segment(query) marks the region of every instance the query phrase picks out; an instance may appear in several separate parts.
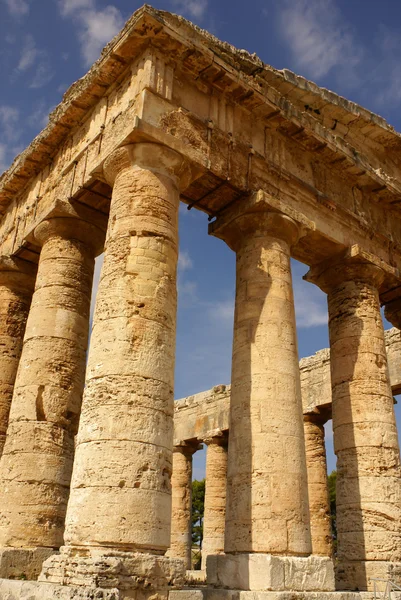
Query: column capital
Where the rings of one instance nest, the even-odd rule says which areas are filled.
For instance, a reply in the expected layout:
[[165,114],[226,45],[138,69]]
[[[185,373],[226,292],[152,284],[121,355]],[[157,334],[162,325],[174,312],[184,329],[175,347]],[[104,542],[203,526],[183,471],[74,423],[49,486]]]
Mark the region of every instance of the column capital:
[[223,446],[227,446],[228,442],[228,432],[218,429],[210,432],[202,439],[202,442],[208,446],[211,445]]
[[291,246],[297,243],[300,236],[300,229],[298,225],[291,217],[279,212],[274,212],[266,209],[242,213],[231,216],[225,215],[215,221],[209,228],[209,233],[225,241],[232,250],[238,251],[246,240],[250,238],[264,237],[267,235],[286,241]]
[[105,232],[99,227],[91,223],[75,217],[52,217],[43,220],[34,230],[34,237],[36,242],[42,246],[45,242],[54,237],[61,237],[65,239],[71,240],[75,239],[93,248],[94,252],[97,253],[103,248]]
[[196,452],[201,449],[202,449],[202,444],[200,443],[194,443],[183,441],[179,441],[174,444],[173,451],[175,453],[180,453],[188,457],[190,457]]
[[191,170],[188,161],[180,154],[176,151],[166,146],[160,144],[144,142],[122,146],[113,151],[106,159],[103,166],[104,177],[109,185],[113,185],[118,174],[122,171],[136,167],[162,173],[176,179],[176,182],[179,189],[185,189],[189,184],[191,180]]
[[351,281],[365,283],[371,285],[379,290],[382,288],[394,287],[395,283],[398,279],[398,274],[396,269],[387,264],[379,258],[363,250],[357,245],[353,245],[343,252],[316,265],[312,266],[306,275],[304,276],[304,280],[315,284],[326,293],[330,292],[335,288],[344,283]]

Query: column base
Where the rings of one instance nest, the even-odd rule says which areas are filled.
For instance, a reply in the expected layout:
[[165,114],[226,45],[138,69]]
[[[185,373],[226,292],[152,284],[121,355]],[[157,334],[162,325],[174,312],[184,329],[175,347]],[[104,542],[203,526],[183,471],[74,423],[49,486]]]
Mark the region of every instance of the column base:
[[299,557],[252,553],[253,554],[242,553],[235,555],[209,555],[207,559],[207,584],[219,588],[227,588],[237,590],[270,591],[335,591],[335,586],[333,561],[329,558],[317,556]]
[[41,572],[43,563],[47,559],[58,552],[51,548],[38,547],[34,548],[17,548],[7,547],[5,548],[0,548],[0,578],[9,579],[36,580]]
[[120,598],[135,598],[139,600],[145,600],[150,597],[154,600],[166,599],[170,590],[184,585],[186,572],[183,560],[163,556],[132,552],[126,552],[104,548],[64,547],[60,548],[60,555],[50,557],[44,564],[39,581],[66,586],[87,587],[92,589],[117,589],[121,594]]
[[401,562],[375,561],[355,561],[341,562],[337,564],[335,571],[336,581],[336,589],[341,590],[350,590],[373,591],[374,587],[373,579],[383,579],[392,581],[399,584],[401,577]]

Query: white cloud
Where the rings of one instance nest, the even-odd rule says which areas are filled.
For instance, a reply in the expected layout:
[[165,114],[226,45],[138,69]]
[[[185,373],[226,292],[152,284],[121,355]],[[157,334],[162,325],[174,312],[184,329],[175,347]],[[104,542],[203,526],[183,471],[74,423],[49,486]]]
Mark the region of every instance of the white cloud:
[[234,298],[225,301],[221,301],[217,302],[210,306],[209,313],[210,317],[214,320],[218,321],[221,325],[226,324],[232,328],[234,320]]
[[4,143],[0,143],[0,174],[7,169],[9,165],[9,161],[7,155],[7,147]]
[[54,72],[52,68],[48,59],[46,58],[38,64],[38,65],[29,86],[32,89],[37,89],[41,88],[47,84],[54,76]]
[[179,272],[183,272],[184,271],[192,268],[193,264],[189,254],[187,251],[180,251],[179,255],[178,264],[178,268]]
[[353,33],[333,0],[284,0],[280,3],[279,16],[279,25],[281,34],[291,51],[298,66],[310,77],[317,79],[326,75],[334,68],[340,66],[349,70],[354,67],[360,62],[362,50],[354,40]]
[[32,35],[28,34],[25,38],[24,42],[22,46],[20,58],[17,68],[18,71],[23,72],[33,66],[37,59],[40,53],[36,45],[36,43]]
[[19,17],[27,15],[29,11],[29,3],[25,0],[4,0],[10,14],[15,17]]
[[122,27],[124,22],[121,13],[117,7],[110,5],[101,10],[97,9],[95,0],[61,0],[59,3],[60,11],[63,17],[72,18],[77,25],[77,33],[81,46],[81,50],[86,66],[90,66],[99,56],[102,49],[114,36]]
[[296,321],[297,327],[302,328],[307,328],[328,325],[328,320],[327,297],[319,288],[314,285],[304,281],[295,276],[293,280]]
[[208,6],[208,0],[173,0],[173,4],[176,8],[176,10],[193,18],[201,19],[206,13]]

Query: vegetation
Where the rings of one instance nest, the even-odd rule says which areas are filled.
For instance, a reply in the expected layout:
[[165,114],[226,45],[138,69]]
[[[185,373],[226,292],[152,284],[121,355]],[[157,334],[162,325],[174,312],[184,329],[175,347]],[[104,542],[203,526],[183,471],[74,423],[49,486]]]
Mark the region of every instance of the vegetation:
[[199,481],[195,479],[192,483],[192,543],[202,548],[203,534],[204,505],[205,493],[205,479]]

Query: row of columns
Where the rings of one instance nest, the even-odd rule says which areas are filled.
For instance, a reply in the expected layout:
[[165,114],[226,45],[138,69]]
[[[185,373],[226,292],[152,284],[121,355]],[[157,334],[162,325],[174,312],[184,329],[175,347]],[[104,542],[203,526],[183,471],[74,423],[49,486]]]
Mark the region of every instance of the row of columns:
[[[88,337],[90,293],[94,261],[104,234],[95,224],[65,217],[46,220],[34,232],[42,251],[20,359],[21,335],[29,304],[28,282],[17,288],[1,283],[7,323],[1,326],[7,347],[0,357],[6,373],[0,383],[0,427],[4,427],[10,405],[10,390],[15,380],[5,445],[0,463],[0,548],[57,550],[64,541],[60,554],[47,559],[40,578],[56,583],[132,587],[144,573],[154,572],[156,589],[181,581],[183,563],[164,556],[170,544],[174,366],[176,315],[176,273],[178,253],[178,209],[181,189],[187,187],[191,174],[181,155],[161,145],[141,143],[118,148],[104,164],[105,178],[113,188],[102,269],[85,378],[86,345]],[[217,219],[213,232],[236,252],[237,266],[229,453],[219,443],[209,443],[209,478],[227,458],[227,487],[224,554],[308,557],[313,552],[293,294],[290,265],[291,249],[299,237],[298,225],[286,215],[260,210]],[[345,260],[312,268],[308,277],[328,293],[333,399],[334,444],[338,459],[338,535],[340,587],[366,589],[368,576],[400,562],[400,459],[379,303],[380,267]],[[214,497],[215,515],[208,526],[222,539],[221,477],[209,479],[210,499]],[[177,475],[188,482],[188,464],[177,453]],[[320,432],[308,426],[308,443],[314,443]],[[316,475],[316,488],[321,487],[322,473]],[[12,320],[19,302],[22,315]],[[206,551],[217,552],[217,542]],[[74,460],[74,437],[78,430]]]

